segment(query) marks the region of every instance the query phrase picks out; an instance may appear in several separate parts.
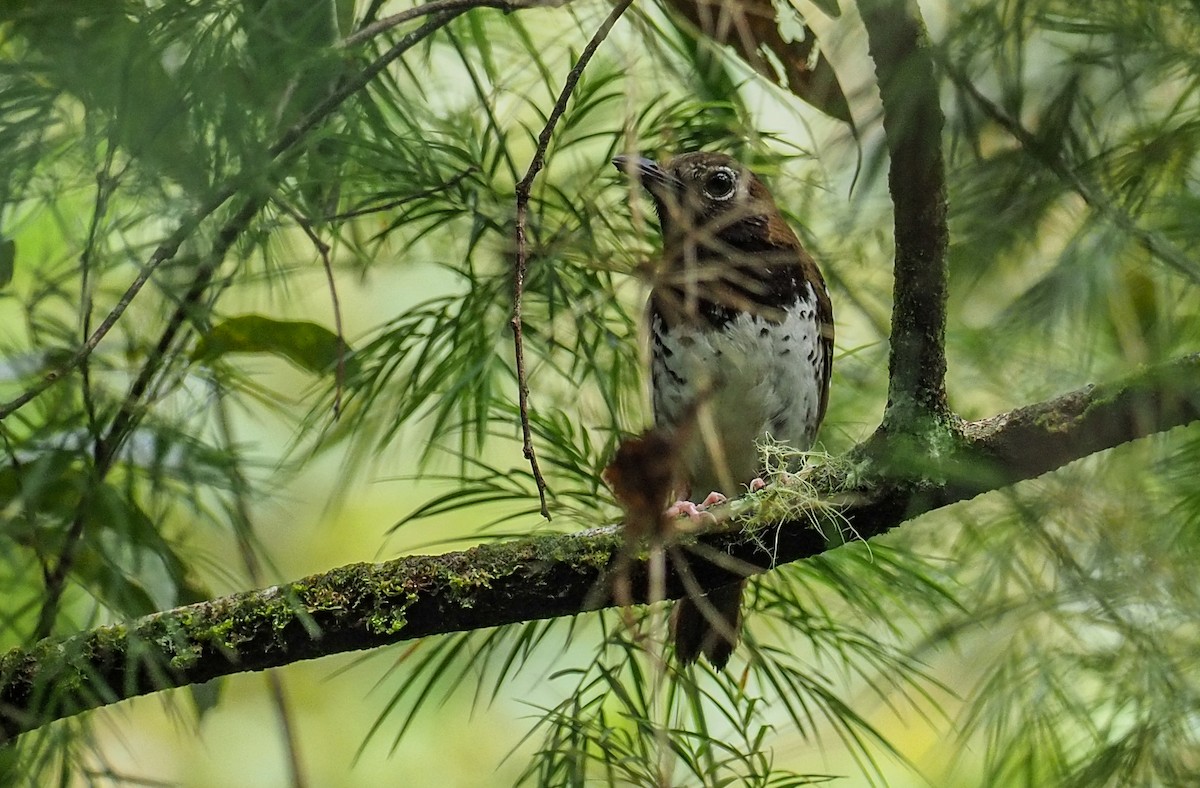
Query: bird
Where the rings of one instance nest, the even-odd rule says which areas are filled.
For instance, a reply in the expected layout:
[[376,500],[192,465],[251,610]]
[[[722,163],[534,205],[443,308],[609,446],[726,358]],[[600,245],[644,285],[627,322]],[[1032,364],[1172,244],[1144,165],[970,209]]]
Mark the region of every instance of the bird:
[[[697,516],[747,486],[762,487],[758,442],[768,437],[802,452],[811,449],[827,408],[833,357],[834,327],[832,304],[822,273],[782,215],[767,186],[748,168],[722,152],[698,151],[679,154],[661,163],[641,156],[617,156],[612,162],[620,171],[649,191],[663,236],[663,257],[652,273],[647,311],[650,351],[649,376],[655,428],[680,431],[681,482],[671,512]],[[716,670],[724,669],[740,637],[743,580],[677,601],[671,618],[677,659],[684,664],[694,663],[702,653]]]

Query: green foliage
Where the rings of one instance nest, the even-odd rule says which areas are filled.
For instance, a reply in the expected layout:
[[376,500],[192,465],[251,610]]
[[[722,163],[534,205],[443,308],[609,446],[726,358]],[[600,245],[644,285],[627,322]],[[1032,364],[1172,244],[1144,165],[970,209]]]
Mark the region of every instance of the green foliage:
[[[273,555],[262,550],[262,503],[332,458],[346,498],[402,453],[426,495],[388,533],[421,546],[604,525],[620,516],[600,475],[621,436],[646,426],[639,339],[646,266],[659,245],[647,205],[617,178],[608,161],[619,152],[723,148],[763,172],[829,278],[838,326],[838,358],[822,448],[836,455],[871,433],[885,402],[890,236],[883,149],[870,84],[845,81],[869,70],[858,19],[837,2],[821,0],[823,50],[847,87],[862,141],[757,78],[753,71],[652,4],[635,4],[578,83],[531,194],[523,329],[530,369],[532,436],[547,476],[552,523],[539,522],[536,483],[520,452],[512,339],[515,191],[563,78],[609,6],[579,0],[561,9],[473,10],[438,29],[320,121],[284,156],[273,152],[292,127],[422,20],[347,47],[338,42],[381,17],[381,3],[218,0],[205,4],[20,0],[0,5],[0,393],[6,401],[57,374],[179,226],[185,238],[86,360],[0,423],[0,646],[68,633],[270,580]],[[1044,479],[931,515],[869,545],[856,542],[752,582],[745,644],[725,674],[671,663],[662,606],[444,636],[389,654],[385,707],[361,745],[400,747],[449,696],[487,705],[521,697],[534,720],[510,738],[526,784],[804,785],[848,777],[888,785],[916,771],[933,784],[1117,785],[1194,783],[1198,700],[1193,562],[1200,552],[1200,443],[1191,429],[1093,457]],[[950,401],[964,418],[986,416],[1200,347],[1200,162],[1200,31],[1192,2],[1030,0],[949,5],[935,30],[945,104],[951,222]],[[0,754],[0,783],[96,782],[112,777],[87,717],[32,734]],[[347,312],[348,336],[335,332],[324,265],[337,292],[387,290],[387,314]],[[765,556],[775,522],[795,512],[793,497],[760,492]],[[910,724],[941,738],[934,756],[904,740]],[[285,429],[288,449],[264,449],[266,424]],[[228,700],[209,686],[194,696],[200,713]],[[261,207],[244,227],[233,220],[245,204]],[[236,197],[205,214],[195,212],[226,191]],[[828,768],[821,755],[835,748],[848,755]]]
[[337,334],[322,326],[308,321],[281,321],[258,315],[242,315],[229,318],[214,326],[198,340],[191,357],[195,361],[209,363],[222,356],[233,353],[271,353],[287,359],[305,371],[318,375],[333,370],[342,354],[350,352],[350,348],[344,348]]

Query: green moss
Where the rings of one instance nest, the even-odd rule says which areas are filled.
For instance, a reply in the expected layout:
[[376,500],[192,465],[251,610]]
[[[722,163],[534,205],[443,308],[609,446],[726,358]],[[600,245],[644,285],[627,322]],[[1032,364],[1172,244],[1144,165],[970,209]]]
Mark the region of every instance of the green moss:
[[195,666],[198,662],[202,654],[202,650],[199,646],[191,645],[184,648],[177,653],[169,660],[170,667],[180,670],[187,670]]
[[232,636],[235,629],[235,622],[231,617],[218,621],[206,630],[194,633],[193,638],[200,642],[210,643],[231,650],[236,650],[238,644]]
[[264,620],[268,622],[273,632],[280,633],[296,620],[297,613],[296,609],[299,597],[295,597],[296,602],[285,598],[274,598],[259,615],[260,620]]
[[450,593],[451,600],[459,603],[465,607],[472,607],[474,603],[473,592],[480,587],[487,587],[490,576],[482,572],[476,571],[468,573],[461,574],[447,573],[446,578],[446,587]]
[[372,615],[368,616],[365,623],[367,630],[373,634],[386,635],[397,634],[407,626],[407,618],[405,614],[408,605],[397,605],[387,610],[377,609]]
[[91,634],[90,647],[93,653],[116,653],[124,649],[129,635],[127,627],[123,624],[115,624],[97,629]]
[[[272,601],[262,614],[276,632],[280,632],[308,614],[326,610],[336,615],[348,614],[353,615],[368,601],[370,609],[361,612],[363,625],[370,633],[378,635],[395,635],[408,625],[406,610],[417,598],[413,585],[421,581],[413,578],[422,574],[419,570],[398,578],[392,566],[361,563],[335,569],[320,577],[292,584],[284,589],[278,599]],[[433,558],[427,571],[437,566]]]
[[601,570],[608,566],[614,552],[622,547],[624,536],[618,528],[610,532],[602,532],[585,541],[576,534],[570,534],[540,538],[530,544],[534,553],[533,560],[554,563],[568,563],[597,570]]

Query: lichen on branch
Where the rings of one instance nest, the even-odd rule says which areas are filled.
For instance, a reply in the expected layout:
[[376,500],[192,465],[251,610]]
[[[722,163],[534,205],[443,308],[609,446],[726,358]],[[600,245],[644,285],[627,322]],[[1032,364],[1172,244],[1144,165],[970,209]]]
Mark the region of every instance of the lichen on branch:
[[[434,556],[411,556],[376,564],[354,564],[283,585],[228,596],[81,633],[63,640],[45,640],[0,656],[0,743],[52,721],[120,700],[235,673],[281,666],[297,661],[435,635],[569,615],[614,605],[604,583],[624,543],[619,526],[568,535],[542,536]],[[920,481],[826,479],[824,485],[850,503],[836,512],[809,513],[829,519],[829,529],[846,523],[860,538],[870,538],[930,510],[1048,472],[1070,462],[1135,439],[1200,420],[1200,353],[1144,370],[1120,383],[1089,387],[1040,403],[965,425],[939,479],[928,474]],[[807,515],[773,526],[768,554],[760,528],[743,531],[736,521],[701,537],[712,552],[723,552],[740,565],[763,570],[824,552],[831,546]],[[729,568],[694,561],[689,570],[702,588],[729,583]],[[631,567],[631,589],[645,589],[645,564],[636,560]],[[665,596],[678,599],[685,591],[679,575],[671,571]],[[990,466],[996,472],[959,475],[959,470]]]

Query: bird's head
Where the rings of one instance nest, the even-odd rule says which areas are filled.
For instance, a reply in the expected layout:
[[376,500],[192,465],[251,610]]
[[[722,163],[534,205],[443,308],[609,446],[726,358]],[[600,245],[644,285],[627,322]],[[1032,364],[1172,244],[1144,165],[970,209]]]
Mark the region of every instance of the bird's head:
[[612,163],[626,175],[639,181],[652,196],[667,244],[677,244],[685,239],[704,247],[726,246],[746,252],[773,245],[772,235],[781,233],[786,236],[775,240],[790,242],[794,237],[780,216],[774,201],[766,187],[750,170],[728,155],[714,152],[693,152],[677,156],[662,164],[643,157],[617,156]]

